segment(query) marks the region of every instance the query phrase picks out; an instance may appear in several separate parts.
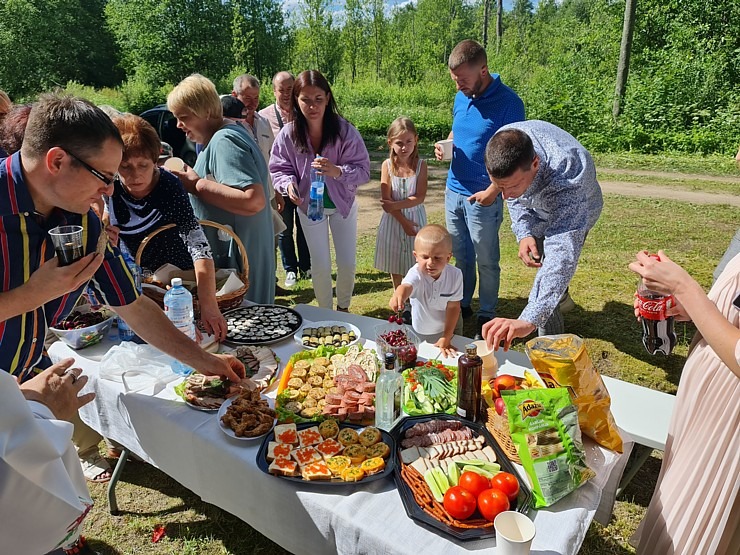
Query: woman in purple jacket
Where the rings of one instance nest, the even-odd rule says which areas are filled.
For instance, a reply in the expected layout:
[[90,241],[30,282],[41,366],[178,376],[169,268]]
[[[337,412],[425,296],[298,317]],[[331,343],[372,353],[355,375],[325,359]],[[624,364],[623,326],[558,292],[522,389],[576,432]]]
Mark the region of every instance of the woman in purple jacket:
[[[323,308],[333,308],[329,230],[331,230],[336,256],[337,275],[336,286],[338,311],[348,311],[353,291],[356,265],[357,222],[358,208],[355,198],[357,187],[369,181],[369,156],[359,131],[339,115],[329,84],[319,71],[309,70],[301,73],[295,81],[292,98],[294,120],[283,127],[274,142],[269,167],[275,189],[299,207],[298,213],[311,256],[311,268],[314,290],[319,306]],[[311,166],[325,176],[324,215],[319,221],[312,221],[307,216],[309,198]]]

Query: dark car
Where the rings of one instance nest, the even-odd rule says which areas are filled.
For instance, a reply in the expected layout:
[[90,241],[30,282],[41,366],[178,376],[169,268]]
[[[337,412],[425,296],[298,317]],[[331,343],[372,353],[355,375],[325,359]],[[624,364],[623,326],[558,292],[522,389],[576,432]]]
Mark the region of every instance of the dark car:
[[167,108],[165,104],[161,104],[140,114],[140,116],[152,125],[157,132],[161,140],[172,146],[175,155],[181,158],[188,166],[193,167],[197,158],[195,145],[192,141],[188,139],[183,131],[177,128],[177,121],[174,115]]

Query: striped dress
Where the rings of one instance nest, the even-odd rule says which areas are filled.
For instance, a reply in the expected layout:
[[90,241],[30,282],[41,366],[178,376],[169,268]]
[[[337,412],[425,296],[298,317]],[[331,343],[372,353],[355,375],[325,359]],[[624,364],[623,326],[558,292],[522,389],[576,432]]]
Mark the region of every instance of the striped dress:
[[[391,214],[384,212],[379,225],[376,239],[375,268],[382,272],[404,275],[416,263],[413,254],[414,237],[407,235],[399,223]],[[409,177],[398,177],[392,174],[390,160],[385,160],[391,180],[391,197],[393,201],[403,200],[416,194],[416,182],[422,163],[420,158],[416,170],[416,175]],[[417,225],[417,231],[427,223],[426,213],[423,203],[414,207],[402,210],[403,215]]]

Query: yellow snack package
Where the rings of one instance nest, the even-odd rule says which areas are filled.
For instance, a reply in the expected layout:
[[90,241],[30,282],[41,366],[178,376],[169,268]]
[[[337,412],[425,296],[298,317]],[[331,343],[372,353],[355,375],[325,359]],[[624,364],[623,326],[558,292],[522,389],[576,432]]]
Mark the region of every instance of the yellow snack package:
[[526,343],[526,352],[535,370],[548,388],[566,387],[569,393],[572,401],[578,410],[579,424],[582,432],[602,446],[620,453],[623,451],[623,443],[610,409],[610,397],[603,381],[591,362],[583,340],[572,333],[534,338]]

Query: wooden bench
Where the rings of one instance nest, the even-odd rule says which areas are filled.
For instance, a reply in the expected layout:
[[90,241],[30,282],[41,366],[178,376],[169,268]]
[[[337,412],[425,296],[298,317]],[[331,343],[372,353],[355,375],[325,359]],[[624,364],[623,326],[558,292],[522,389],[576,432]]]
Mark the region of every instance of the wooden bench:
[[675,402],[675,396],[634,384],[606,376],[602,376],[611,398],[611,410],[618,427],[630,435],[634,442],[642,447],[630,467],[626,470],[616,494],[619,496],[640,468],[648,459],[653,449],[664,450],[667,441],[669,425]]

